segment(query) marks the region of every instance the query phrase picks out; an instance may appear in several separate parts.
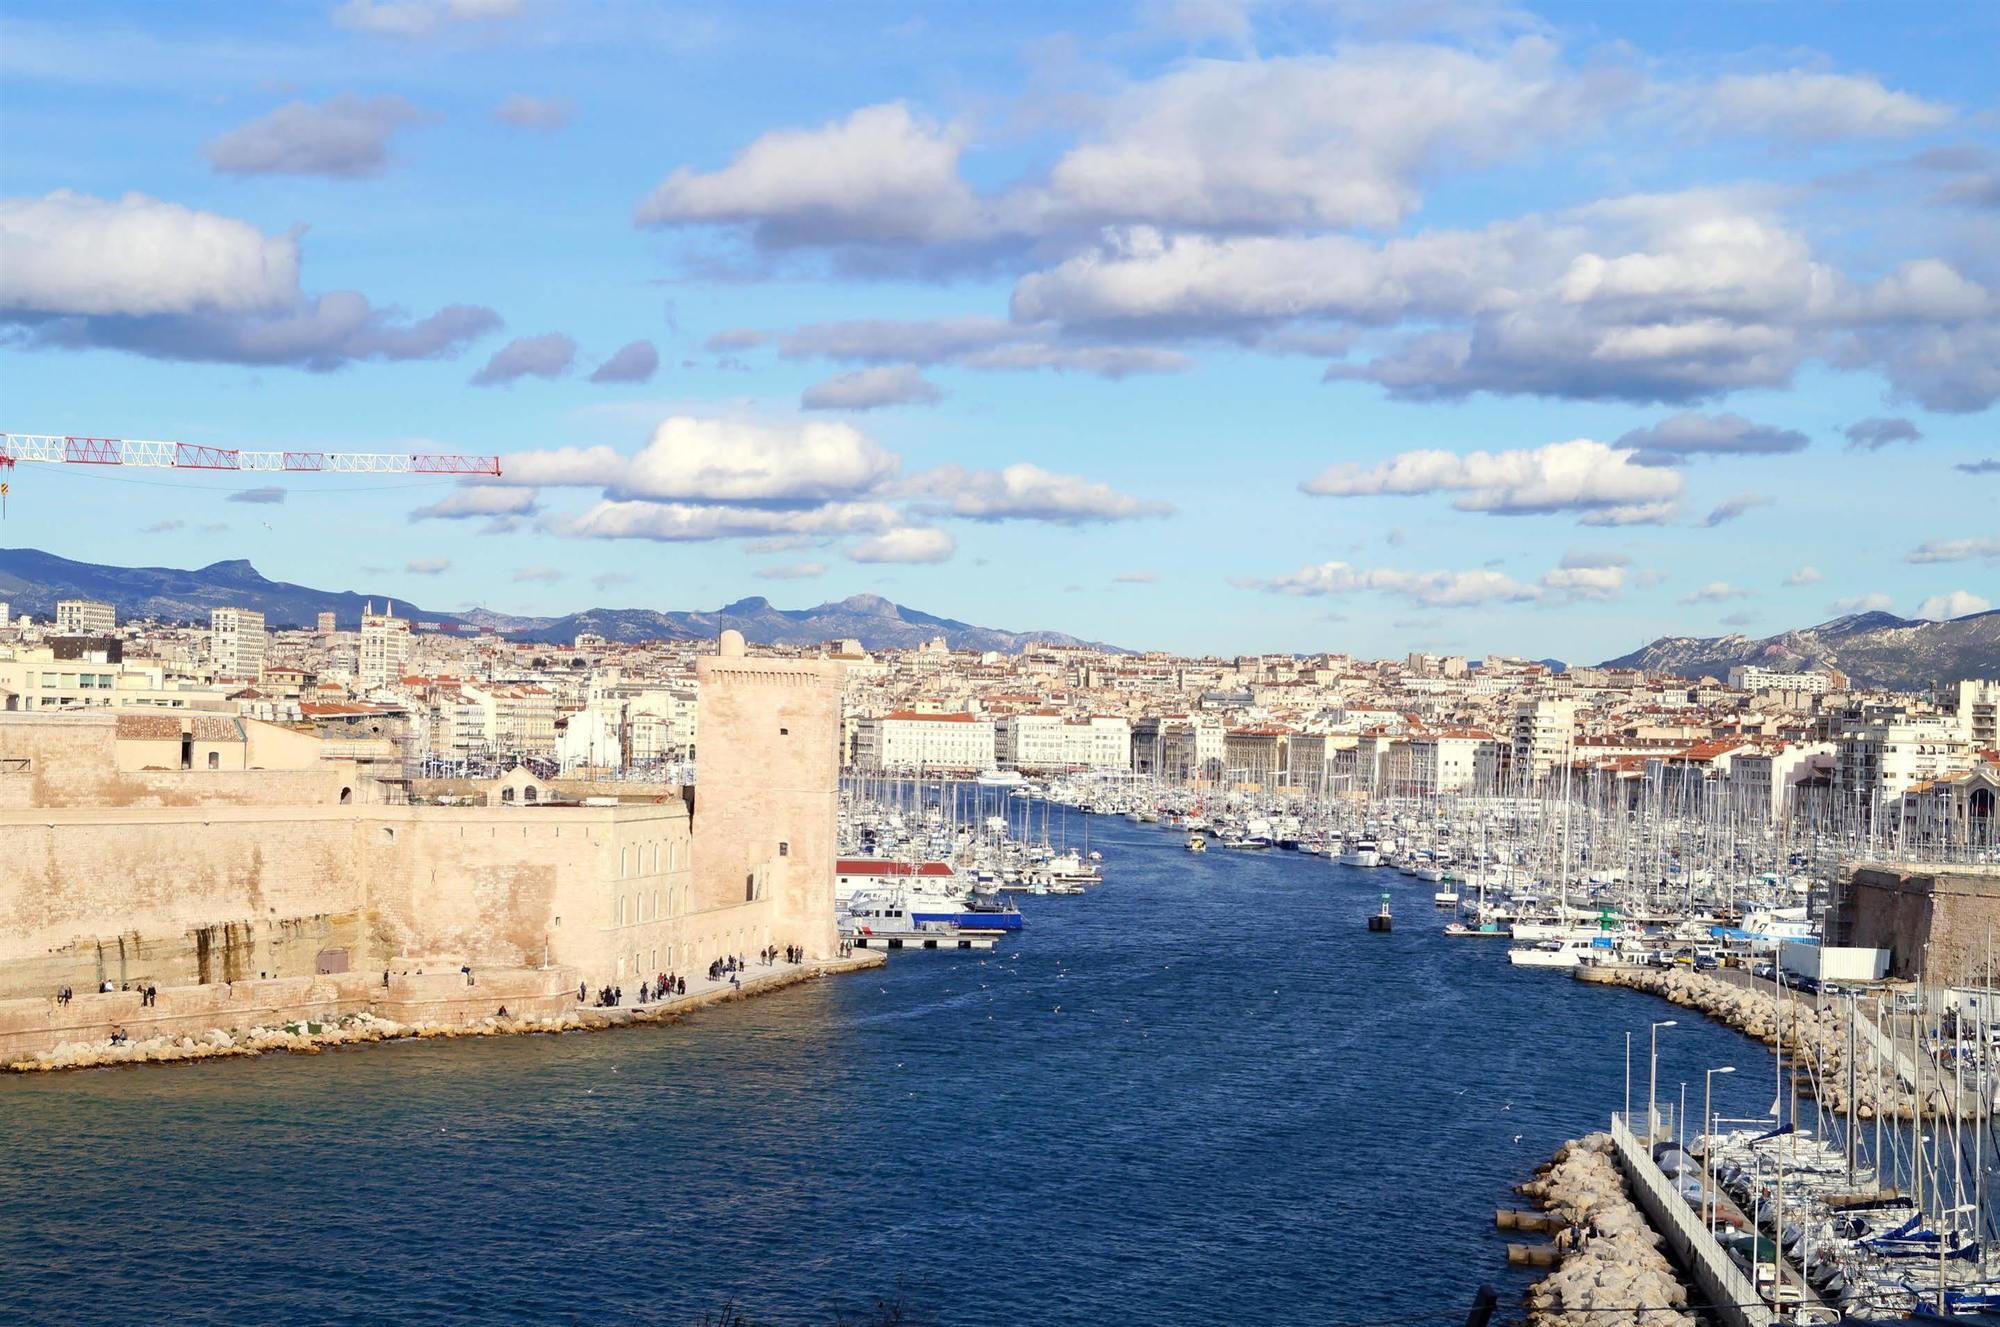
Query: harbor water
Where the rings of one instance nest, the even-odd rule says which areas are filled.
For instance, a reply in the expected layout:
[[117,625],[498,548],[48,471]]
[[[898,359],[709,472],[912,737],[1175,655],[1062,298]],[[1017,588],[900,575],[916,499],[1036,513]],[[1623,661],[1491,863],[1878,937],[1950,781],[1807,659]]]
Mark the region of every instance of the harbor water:
[[[1428,883],[1285,851],[1183,853],[1175,833],[1093,817],[1090,846],[1106,851],[1106,882],[1083,898],[1022,898],[1027,928],[988,954],[900,953],[882,970],[708,1010],[676,1026],[596,1034],[407,1043],[319,1054],[0,1080],[0,1323],[690,1323],[732,1305],[755,1323],[825,1323],[898,1297],[918,1323],[1460,1323],[1480,1282],[1498,1285],[1507,1317],[1532,1274],[1509,1271],[1492,1215],[1562,1140],[1601,1127],[1625,1097],[1625,1033],[1634,1032],[1632,1090],[1643,1109],[1648,1023],[1678,1017],[1660,1036],[1659,1096],[1699,1111],[1703,1069],[1733,1064],[1742,1072],[1716,1080],[1718,1113],[1762,1116],[1774,1095],[1770,1054],[1742,1036],[1649,996],[1507,967],[1504,941],[1444,939]],[[1384,889],[1394,896],[1395,930],[1366,929]]]

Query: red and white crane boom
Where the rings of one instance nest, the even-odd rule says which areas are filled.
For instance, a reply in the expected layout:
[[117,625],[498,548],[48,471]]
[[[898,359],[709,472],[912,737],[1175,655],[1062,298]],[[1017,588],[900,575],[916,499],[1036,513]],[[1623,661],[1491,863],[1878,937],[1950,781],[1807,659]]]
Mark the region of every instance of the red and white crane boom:
[[229,472],[475,475],[497,476],[501,473],[499,457],[424,452],[408,453],[356,453],[317,451],[243,450],[172,441],[0,433],[0,469],[25,462]]

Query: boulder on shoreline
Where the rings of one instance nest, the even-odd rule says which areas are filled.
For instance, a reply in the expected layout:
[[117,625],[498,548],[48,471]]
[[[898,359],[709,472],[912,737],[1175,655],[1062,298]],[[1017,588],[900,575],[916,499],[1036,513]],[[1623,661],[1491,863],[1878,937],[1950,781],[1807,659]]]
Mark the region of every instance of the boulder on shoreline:
[[1570,1224],[1556,1239],[1564,1254],[1557,1270],[1529,1290],[1530,1321],[1549,1327],[1695,1327],[1686,1291],[1660,1247],[1663,1242],[1629,1196],[1608,1135],[1599,1132],[1563,1144],[1548,1167],[1519,1189]]

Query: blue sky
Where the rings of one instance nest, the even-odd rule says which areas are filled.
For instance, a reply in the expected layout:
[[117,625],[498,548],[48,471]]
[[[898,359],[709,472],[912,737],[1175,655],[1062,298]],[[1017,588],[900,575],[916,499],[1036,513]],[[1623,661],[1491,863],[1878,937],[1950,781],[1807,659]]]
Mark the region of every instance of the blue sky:
[[287,481],[21,466],[0,540],[101,562],[187,565],[246,556],[269,576],[454,608],[706,607],[760,592],[787,607],[868,591],[961,619],[1189,651],[1434,649],[1599,659],[1666,633],[1773,632],[1860,607],[1953,616],[2000,600],[2000,103],[2000,10],[1968,5],[1552,5],[1166,0],[1126,6],[571,6],[530,0],[356,0],[328,5],[5,5],[0,16],[0,381],[5,429],[267,447],[502,454],[499,485],[328,476]]

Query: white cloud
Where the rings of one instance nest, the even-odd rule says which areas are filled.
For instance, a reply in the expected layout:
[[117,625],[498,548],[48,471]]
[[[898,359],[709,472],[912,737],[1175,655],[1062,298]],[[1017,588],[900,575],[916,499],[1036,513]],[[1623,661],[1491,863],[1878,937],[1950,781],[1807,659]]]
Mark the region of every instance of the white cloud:
[[573,365],[577,349],[575,340],[562,332],[515,338],[494,352],[485,365],[470,378],[471,385],[505,385],[529,376],[551,379],[563,376]]
[[[927,365],[947,363],[985,371],[1075,370],[1115,379],[1142,373],[1182,373],[1193,364],[1186,355],[1153,347],[1057,343],[1052,328],[981,316],[926,320],[859,320],[802,326],[780,338],[779,350],[787,358],[824,358],[880,364]],[[734,331],[711,338],[711,348],[728,337],[729,345],[756,343],[744,339],[761,334]]]
[[423,575],[438,575],[450,569],[452,565],[451,559],[440,557],[412,559],[406,562],[405,571],[410,574]]
[[428,37],[453,24],[514,18],[525,11],[525,0],[345,0],[333,10],[333,20],[337,25],[351,29],[406,38]]
[[134,194],[113,202],[60,190],[43,198],[0,200],[0,319],[26,329],[22,344],[32,348],[122,350],[159,359],[292,366],[327,372],[359,360],[407,360],[447,357],[501,325],[498,315],[482,306],[452,305],[414,323],[350,290],[310,296],[301,291],[298,234],[268,237],[246,223]]
[[955,539],[947,532],[935,528],[901,527],[848,545],[843,551],[853,561],[868,563],[938,563],[949,559],[956,549]]
[[522,485],[601,487],[613,498],[736,503],[822,501],[855,497],[873,491],[895,474],[900,460],[849,424],[815,421],[791,425],[768,425],[736,420],[674,416],[660,423],[646,446],[629,458],[608,447],[546,449],[513,454],[502,459],[503,479]]
[[131,193],[114,202],[61,190],[41,198],[0,199],[0,245],[8,259],[0,268],[0,308],[12,313],[72,315],[244,314],[285,310],[298,298],[300,256],[297,235],[266,236],[248,223]]
[[1815,567],[1808,565],[1801,567],[1796,571],[1785,578],[1783,584],[1789,587],[1797,587],[1821,583],[1824,579],[1823,574]]
[[1567,566],[1553,568],[1542,576],[1541,583],[1545,589],[1580,599],[1608,599],[1616,597],[1624,589],[1627,572],[1623,565]]
[[1978,537],[1954,539],[1929,539],[1907,554],[1905,560],[1910,563],[1921,564],[1981,560],[1992,561],[2000,558],[2000,538]]
[[1760,135],[1805,142],[1860,138],[1898,137],[1941,126],[1953,118],[1949,107],[1884,87],[1879,80],[1868,76],[1816,73],[1795,69],[1781,72],[1725,76],[1688,91],[1695,122],[1718,134]]
[[675,542],[801,534],[827,536],[888,531],[901,524],[901,514],[893,507],[879,503],[835,503],[799,510],[638,500],[606,501],[577,514],[545,518],[545,524],[552,533],[575,538],[641,539]]
[[1680,602],[1684,604],[1696,604],[1722,602],[1734,599],[1749,597],[1750,591],[1720,580],[1710,582],[1682,597]]
[[807,388],[801,396],[801,405],[807,409],[865,410],[904,404],[934,404],[943,397],[938,388],[923,378],[915,365],[905,364],[860,369],[840,374]]
[[721,170],[701,174],[683,166],[668,176],[639,206],[635,217],[640,225],[748,224],[760,244],[777,247],[855,242],[946,242],[971,238],[980,228],[979,204],[957,169],[964,133],[921,121],[899,102],[860,108],[844,120],[805,130],[775,130],[755,139]]
[[1393,227],[1418,208],[1421,180],[1432,171],[1517,157],[1564,137],[1634,89],[1628,79],[1581,77],[1563,68],[1551,43],[1528,37],[1485,56],[1441,45],[1352,43],[1335,53],[1261,59],[1189,61],[1114,98],[1103,112],[1104,130],[1066,153],[1052,168],[1044,190],[1051,213],[1080,221],[1137,221],[1184,227],[1259,230],[1290,227]]
[[1146,501],[1080,476],[1054,473],[1032,464],[1019,463],[996,469],[969,470],[951,464],[913,475],[902,487],[903,494],[942,499],[951,515],[986,521],[1026,519],[1065,524],[1115,521],[1170,514],[1169,504]]
[[816,578],[824,574],[828,567],[822,562],[801,562],[767,566],[756,569],[753,574],[759,578],[783,580]]
[[1317,596],[1372,591],[1389,594],[1431,607],[1461,607],[1493,602],[1522,602],[1540,599],[1542,590],[1494,570],[1408,572],[1394,569],[1360,569],[1340,560],[1300,568],[1294,572],[1267,580],[1239,581],[1240,585],[1292,596]]
[[516,570],[513,575],[513,581],[520,583],[552,583],[564,579],[565,573],[556,568],[541,564],[534,564]]
[[1895,602],[1891,596],[1877,591],[1838,599],[1829,606],[1832,612],[1841,615],[1892,611]]
[[1989,600],[1965,590],[1955,590],[1945,594],[1931,596],[1922,601],[1914,613],[1917,618],[1934,621],[1946,621],[1973,614],[1989,611],[1993,606]]
[[1437,450],[1406,452],[1369,468],[1353,462],[1337,463],[1299,486],[1307,493],[1329,496],[1458,493],[1453,505],[1460,510],[1507,514],[1577,511],[1602,513],[1610,523],[1657,521],[1682,493],[1683,479],[1675,470],[1636,464],[1632,453],[1585,438],[1522,450],[1460,454]]
[[317,105],[296,100],[207,142],[204,151],[214,170],[229,174],[270,174],[360,178],[379,174],[388,161],[388,140],[397,130],[424,119],[422,112],[403,97],[388,95],[365,99],[346,92]]
[[518,128],[547,131],[553,131],[567,126],[574,112],[574,105],[565,97],[537,97],[524,94],[513,94],[506,98],[493,109],[492,116],[495,120]]
[[437,502],[412,510],[409,519],[413,521],[428,519],[462,519],[466,518],[533,515],[539,510],[536,490],[532,488],[509,488],[483,484],[460,487]]
[[1114,584],[1155,584],[1159,579],[1158,573],[1150,570],[1135,570],[1117,573],[1113,578]]

